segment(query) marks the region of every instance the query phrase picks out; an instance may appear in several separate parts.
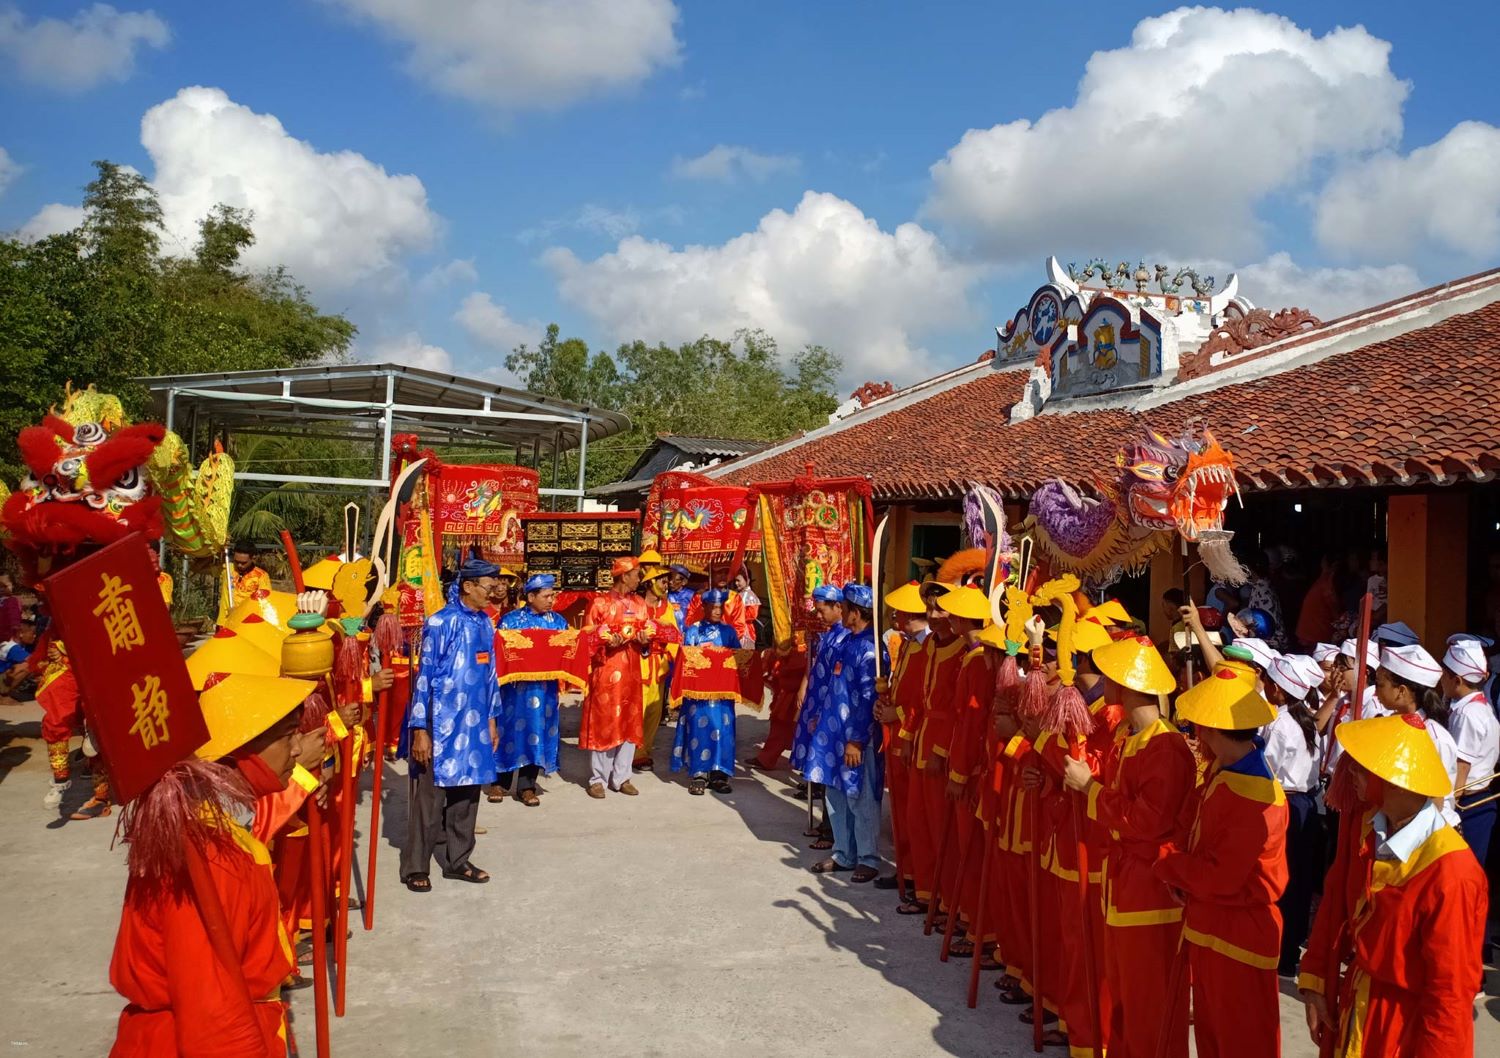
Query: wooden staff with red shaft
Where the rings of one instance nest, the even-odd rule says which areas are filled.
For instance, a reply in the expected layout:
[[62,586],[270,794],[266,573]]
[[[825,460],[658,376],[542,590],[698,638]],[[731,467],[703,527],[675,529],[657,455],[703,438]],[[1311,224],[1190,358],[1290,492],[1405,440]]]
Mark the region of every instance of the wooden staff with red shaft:
[[968,986],[967,1005],[969,1009],[976,1009],[984,943],[985,931],[987,925],[988,887],[993,859],[996,853],[996,842],[987,829],[981,829],[983,852],[979,884],[978,903],[975,914],[974,929],[975,945]]
[[[1338,926],[1330,932],[1330,948],[1326,962],[1328,976],[1325,999],[1333,1028],[1323,1028],[1319,1044],[1319,1058],[1331,1058],[1334,1052],[1340,1019],[1338,1007],[1342,983],[1342,965],[1346,923],[1348,918],[1347,893],[1343,887],[1336,887],[1334,891],[1324,893],[1324,902]],[[1351,863],[1357,854],[1361,836],[1347,758],[1341,758],[1331,780],[1328,799],[1342,814],[1338,839],[1342,853]],[[1366,659],[1371,632],[1373,595],[1366,592],[1361,601],[1355,664],[1356,673],[1350,708],[1351,718],[1356,721],[1360,719],[1368,671]]]
[[[340,746],[339,836],[341,848],[335,932],[335,964],[337,972],[334,1006],[335,1016],[344,1017],[348,974],[347,956],[349,907],[352,887],[355,808],[359,764],[356,733],[360,725],[356,723],[350,727]],[[346,632],[336,663],[334,685],[340,700],[346,703],[353,701],[363,702],[368,684],[368,634],[362,631],[351,634]]]
[[[1089,906],[1089,854],[1085,834],[1084,794],[1076,793],[1069,798],[1075,835],[1083,941],[1085,952],[1085,983],[1095,1047],[1102,1051],[1104,1038],[1099,998],[1098,972],[1093,918]],[[1070,756],[1075,760],[1083,760],[1083,743],[1081,737],[1075,737],[1070,748]]]
[[1036,1053],[1043,1052],[1044,1019],[1042,981],[1041,938],[1039,912],[1040,886],[1039,803],[1039,791],[1031,790],[1027,797],[1027,816],[1030,839],[1029,869],[1028,876],[1029,912],[1031,931],[1032,1021],[1033,1048]]

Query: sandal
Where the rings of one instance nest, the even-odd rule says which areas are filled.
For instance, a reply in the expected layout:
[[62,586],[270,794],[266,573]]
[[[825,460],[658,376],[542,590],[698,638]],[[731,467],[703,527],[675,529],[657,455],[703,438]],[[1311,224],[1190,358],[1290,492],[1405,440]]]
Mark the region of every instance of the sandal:
[[918,915],[925,915],[927,910],[927,903],[915,900],[910,900],[898,905],[896,912],[898,914],[907,916]]
[[1000,988],[999,1001],[1002,1005],[1010,1005],[1015,1006],[1028,1005],[1032,1003],[1032,997],[1017,985],[1012,985],[1001,987],[1001,982],[997,980],[996,985]]
[[972,941],[965,938],[952,941],[949,946],[949,956],[953,958],[972,958],[974,954],[974,945]]
[[[1028,1025],[1033,1024],[1033,1012],[1031,1006],[1020,1013],[1018,1017],[1021,1022]],[[1042,1021],[1044,1025],[1053,1024],[1058,1021],[1058,1014],[1044,1009]]]
[[459,880],[477,884],[487,883],[490,879],[488,873],[475,867],[471,864],[466,864],[460,870],[445,870],[441,873],[445,879]]
[[71,820],[88,820],[112,815],[112,806],[109,801],[91,797],[90,799],[69,815]]
[[834,860],[830,858],[816,863],[810,868],[813,873],[821,874],[850,872],[854,868],[840,865]]
[[833,840],[826,838],[820,838],[809,844],[809,848],[813,850],[823,851],[832,849],[834,845]]
[[1044,1046],[1050,1046],[1067,1047],[1069,1043],[1067,1034],[1057,1029],[1049,1029],[1042,1035],[1042,1042]]
[[712,780],[709,784],[709,789],[720,794],[727,794],[732,792],[732,784],[728,778]]
[[993,971],[1003,969],[1005,964],[996,960],[993,948],[987,948],[982,954],[981,965],[981,970],[986,971]]
[[426,893],[430,892],[432,888],[429,875],[424,873],[422,874],[414,874],[405,879],[404,883],[410,891],[418,893]]
[[492,785],[485,788],[485,792],[486,798],[489,803],[502,803],[505,797],[507,791],[503,788],[496,785]]
[[857,884],[863,884],[868,883],[878,877],[878,869],[862,866],[855,869],[851,876],[850,881]]
[[536,792],[530,788],[521,792],[519,796],[520,802],[527,807],[534,807],[539,806],[540,802]]
[[703,796],[707,788],[707,780],[702,778],[693,778],[689,784],[688,791],[691,795],[698,796]]

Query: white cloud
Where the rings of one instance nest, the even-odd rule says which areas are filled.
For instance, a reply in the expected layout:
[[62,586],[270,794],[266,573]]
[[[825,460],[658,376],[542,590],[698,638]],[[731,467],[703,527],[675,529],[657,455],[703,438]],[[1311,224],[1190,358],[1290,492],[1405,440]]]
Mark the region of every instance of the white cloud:
[[195,242],[197,222],[218,202],[252,211],[256,242],[243,256],[248,267],[286,265],[297,279],[316,289],[344,289],[402,274],[404,254],[430,246],[441,224],[428,205],[425,188],[417,176],[388,174],[384,168],[355,151],[322,152],[290,135],[274,115],[255,113],[216,88],[190,87],[146,112],[142,121],[142,142],[156,166],[152,181],[159,195],[167,227],[183,249]]
[[106,81],[123,81],[132,74],[138,48],[164,48],[172,38],[168,25],[153,12],[123,12],[101,2],[78,12],[70,21],[47,17],[32,22],[15,6],[0,7],[0,55],[24,80],[50,88],[65,91],[84,91]]
[[728,338],[738,328],[763,328],[790,350],[811,342],[824,344],[843,358],[845,381],[913,377],[927,370],[918,334],[963,323],[971,314],[967,294],[979,272],[951,260],[936,237],[915,223],[902,224],[889,234],[849,202],[830,194],[808,191],[792,213],[777,209],[764,216],[756,229],[715,246],[688,245],[680,249],[636,236],[622,240],[615,251],[586,262],[567,249],[553,248],[543,258],[556,277],[562,297],[596,320],[615,340],[686,341],[707,334]]
[[52,235],[61,234],[76,229],[82,225],[85,215],[83,207],[58,203],[52,203],[44,206],[21,226],[18,232],[19,237],[25,242],[33,242]]
[[1072,105],[1047,112],[1035,121],[1022,119],[968,132],[931,170],[934,186],[925,207],[927,214],[964,233],[990,259],[1031,261],[1050,252],[1112,253],[1150,245],[1172,253],[1234,257],[1256,252],[1261,242],[1255,206],[1269,194],[1298,184],[1316,163],[1385,146],[1400,138],[1401,108],[1409,88],[1389,69],[1389,45],[1360,27],[1335,29],[1319,38],[1283,17],[1246,9],[1183,8],[1139,22],[1127,47],[1092,54]]
[[1326,321],[1348,313],[1371,307],[1420,290],[1425,285],[1415,271],[1407,265],[1371,266],[1350,268],[1322,267],[1305,268],[1297,264],[1288,253],[1280,252],[1240,270],[1240,290],[1259,307],[1274,311],[1289,306],[1305,308]]
[[1436,142],[1403,155],[1389,151],[1349,166],[1330,179],[1317,198],[1315,229],[1320,243],[1333,250],[1367,258],[1394,260],[1420,250],[1454,252],[1473,258],[1490,258],[1500,249],[1500,128],[1477,121],[1464,121]]
[[425,292],[432,292],[453,285],[472,285],[478,281],[478,272],[473,258],[451,260],[442,265],[434,267],[422,276],[417,285],[419,289]]
[[388,363],[452,374],[453,364],[451,355],[443,348],[423,342],[416,332],[407,333],[375,343],[366,354],[364,350],[360,351],[359,360],[370,363]]
[[14,161],[5,148],[0,147],[0,194],[4,193],[11,183],[20,175],[24,167]]
[[616,240],[638,231],[642,223],[642,213],[632,205],[619,209],[586,202],[572,213],[540,222],[519,232],[515,238],[524,245],[550,240],[560,231],[575,230]]
[[475,342],[495,352],[507,354],[521,343],[535,345],[544,333],[546,327],[537,321],[520,322],[512,318],[505,307],[496,303],[488,293],[474,292],[466,296],[453,318]]
[[452,0],[439,4],[424,0],[327,0],[357,16],[369,19],[391,36],[412,47],[407,66],[410,72],[443,92],[478,103],[508,110],[532,107],[558,107],[592,95],[637,84],[662,67],[678,63],[681,46],[675,31],[679,13],[672,0]]
[[671,174],[677,178],[730,183],[742,178],[759,182],[779,173],[795,172],[800,166],[799,158],[789,155],[777,155],[761,153],[744,146],[719,144],[701,155],[691,158],[675,157],[672,163]]

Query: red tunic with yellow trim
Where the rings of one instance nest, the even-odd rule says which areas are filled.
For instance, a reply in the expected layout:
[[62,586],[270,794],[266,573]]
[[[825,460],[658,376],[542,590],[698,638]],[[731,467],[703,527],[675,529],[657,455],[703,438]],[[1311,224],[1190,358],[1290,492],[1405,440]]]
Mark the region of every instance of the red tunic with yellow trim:
[[[1187,1058],[1187,976],[1178,977],[1178,994],[1169,999],[1168,991],[1181,934],[1182,907],[1152,869],[1159,857],[1186,842],[1197,776],[1196,761],[1181,733],[1159,718],[1137,733],[1123,723],[1117,731],[1117,751],[1106,764],[1104,776],[1088,790],[1088,815],[1108,829],[1104,866],[1105,975],[1109,978],[1113,998],[1109,1023],[1110,1054],[1122,1058],[1157,1058],[1158,1054]],[[1170,1005],[1174,1012],[1167,1051],[1159,1051],[1164,1011]]]
[[236,993],[238,988],[216,957],[190,892],[175,893],[133,877],[128,884],[110,970],[110,982],[129,1004],[121,1013],[111,1058],[284,1058],[286,1047],[279,988],[293,968],[292,952],[282,929],[276,888],[266,848],[243,827],[227,822],[234,844],[208,848],[204,857],[220,899],[233,946],[241,953],[241,971],[254,1003],[247,1005]]
[[1031,982],[1030,895],[1030,877],[1033,843],[1034,810],[1029,806],[1021,773],[1033,747],[1023,733],[1018,733],[1008,741],[999,755],[998,788],[992,833],[998,852],[992,897],[1002,897],[996,905],[1000,910],[996,924],[999,958],[1004,960],[1008,975]]
[[[983,853],[979,841],[982,831],[975,815],[981,779],[988,763],[985,756],[986,740],[994,698],[994,674],[984,646],[976,643],[964,653],[955,696],[955,717],[948,758],[948,781],[964,787],[964,792],[956,801],[950,800],[950,811],[955,813],[955,853],[951,857],[957,888],[953,890],[960,913],[972,929],[978,908],[979,884]],[[961,878],[956,875],[961,866],[964,872]]]
[[[927,768],[935,757],[947,760],[956,714],[956,698],[960,671],[969,646],[963,638],[956,638],[944,645],[930,639],[933,648],[928,660],[921,726],[916,739],[918,768]],[[941,781],[946,784],[946,766]]]
[[[1474,1054],[1473,1001],[1483,982],[1481,950],[1487,918],[1488,892],[1487,878],[1461,836],[1446,823],[1435,830],[1405,860],[1377,859],[1372,809],[1360,821],[1362,840],[1357,856],[1340,855],[1326,877],[1325,891],[1332,893],[1342,886],[1353,911],[1351,971],[1342,982],[1338,1055],[1353,1058],[1399,1055],[1403,1058],[1467,1058]],[[1304,991],[1325,993],[1333,930],[1340,927],[1325,910],[1331,901],[1320,907],[1301,966],[1299,985]]]
[[1288,875],[1285,847],[1287,809],[1283,789],[1270,775],[1258,747],[1229,769],[1212,768],[1207,774],[1186,850],[1168,853],[1156,865],[1157,878],[1188,896],[1184,920],[1184,940],[1251,966],[1273,971],[1279,960],[1281,918],[1276,903],[1286,886]]
[[[588,608],[584,624],[586,632],[594,636],[595,648],[587,695],[583,704],[578,746],[584,750],[610,750],[626,742],[639,744],[643,736],[643,709],[641,659],[646,651],[634,640],[637,633],[651,622],[645,604],[638,596],[610,591],[596,597]],[[607,636],[623,635],[628,641],[619,647],[607,646]]]

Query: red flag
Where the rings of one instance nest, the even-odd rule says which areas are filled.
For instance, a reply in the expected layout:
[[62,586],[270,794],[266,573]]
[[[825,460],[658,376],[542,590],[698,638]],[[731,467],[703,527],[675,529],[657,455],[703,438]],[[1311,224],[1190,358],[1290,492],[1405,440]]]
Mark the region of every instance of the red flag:
[[708,646],[682,646],[674,670],[670,696],[674,707],[685,698],[709,700],[731,698],[758,709],[762,703],[764,674],[760,651]]
[[167,606],[163,600],[144,537],[137,532],[69,566],[45,581],[47,598],[71,657],[89,729],[109,768],[112,789],[119,802],[129,802],[157,780],[167,769],[208,742],[209,736]]
[[496,668],[500,684],[554,680],[563,680],[581,688],[587,687],[589,656],[586,638],[579,629],[502,629],[496,632],[495,645]]

